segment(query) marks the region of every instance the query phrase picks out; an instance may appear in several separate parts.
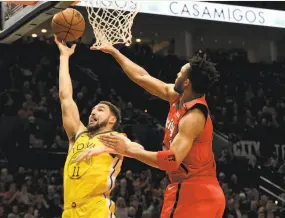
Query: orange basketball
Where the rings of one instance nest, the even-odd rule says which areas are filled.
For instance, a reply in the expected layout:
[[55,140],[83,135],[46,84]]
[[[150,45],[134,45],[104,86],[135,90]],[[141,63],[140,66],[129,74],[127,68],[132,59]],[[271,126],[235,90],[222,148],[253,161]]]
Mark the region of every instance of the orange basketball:
[[80,12],[72,8],[68,8],[60,12],[55,15],[54,16],[52,20],[52,28],[53,32],[60,40],[69,41],[73,41],[77,39],[82,36],[83,33],[85,28],[85,22],[84,18]]

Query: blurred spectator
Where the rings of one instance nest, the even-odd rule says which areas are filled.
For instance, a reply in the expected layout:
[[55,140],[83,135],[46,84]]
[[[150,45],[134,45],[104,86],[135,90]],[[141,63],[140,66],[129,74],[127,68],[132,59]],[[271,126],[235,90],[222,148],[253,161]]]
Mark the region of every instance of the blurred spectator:
[[121,218],[128,218],[128,209],[124,198],[123,197],[119,197],[116,202],[116,212],[115,210],[116,217]]

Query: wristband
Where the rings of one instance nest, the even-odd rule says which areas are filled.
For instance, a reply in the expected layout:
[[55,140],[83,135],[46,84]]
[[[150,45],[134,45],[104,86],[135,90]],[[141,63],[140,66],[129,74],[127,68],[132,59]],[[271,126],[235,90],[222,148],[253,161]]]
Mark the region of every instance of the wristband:
[[157,156],[158,166],[161,170],[168,171],[173,171],[177,169],[177,164],[178,166],[174,152],[171,150],[164,150],[166,151],[161,151],[157,152]]

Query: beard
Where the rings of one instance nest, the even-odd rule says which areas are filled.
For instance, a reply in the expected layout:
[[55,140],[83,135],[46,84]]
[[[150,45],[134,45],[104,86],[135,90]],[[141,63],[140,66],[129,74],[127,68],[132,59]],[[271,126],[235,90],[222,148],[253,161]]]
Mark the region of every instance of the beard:
[[108,122],[107,118],[106,120],[101,122],[97,121],[98,122],[94,125],[92,125],[88,124],[87,128],[88,132],[93,132],[91,133],[97,132],[102,128],[106,127],[108,123]]
[[181,95],[183,92],[184,91],[182,87],[183,81],[175,83],[174,90],[176,92]]

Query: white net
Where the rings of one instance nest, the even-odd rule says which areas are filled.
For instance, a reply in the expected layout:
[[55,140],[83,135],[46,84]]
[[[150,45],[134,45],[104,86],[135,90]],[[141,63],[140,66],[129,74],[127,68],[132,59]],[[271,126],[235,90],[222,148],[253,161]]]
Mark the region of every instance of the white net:
[[111,44],[113,45],[121,43],[124,44],[131,44],[132,40],[132,34],[131,30],[135,16],[138,13],[139,3],[132,0],[85,0],[88,16],[89,21],[93,28],[93,30],[96,40],[93,46],[96,48],[100,48],[102,45]]

